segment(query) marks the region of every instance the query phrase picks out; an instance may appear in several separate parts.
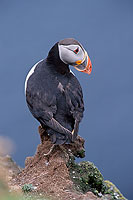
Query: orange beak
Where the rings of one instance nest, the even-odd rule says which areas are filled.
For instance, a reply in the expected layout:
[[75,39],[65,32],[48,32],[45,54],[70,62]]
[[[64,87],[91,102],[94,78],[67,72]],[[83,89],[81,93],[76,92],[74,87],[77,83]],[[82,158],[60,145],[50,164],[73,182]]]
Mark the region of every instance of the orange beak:
[[92,71],[92,64],[90,59],[88,55],[88,62],[86,66],[86,67],[82,72],[86,73],[90,75]]
[[74,66],[78,71],[86,73],[90,75],[92,70],[92,64],[90,59],[87,53],[88,52],[85,52],[85,56],[83,60],[82,61],[80,60],[76,61],[76,64],[78,64]]

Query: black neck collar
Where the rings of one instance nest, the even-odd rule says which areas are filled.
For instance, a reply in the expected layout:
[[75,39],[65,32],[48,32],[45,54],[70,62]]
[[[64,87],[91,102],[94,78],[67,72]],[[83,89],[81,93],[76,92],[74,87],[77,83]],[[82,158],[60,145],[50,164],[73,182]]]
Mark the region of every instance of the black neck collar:
[[69,65],[66,64],[62,61],[61,60],[59,56],[58,43],[56,43],[51,49],[48,54],[47,58],[47,62],[49,65],[49,66],[53,67],[56,71],[62,74],[66,74],[66,73],[70,72]]

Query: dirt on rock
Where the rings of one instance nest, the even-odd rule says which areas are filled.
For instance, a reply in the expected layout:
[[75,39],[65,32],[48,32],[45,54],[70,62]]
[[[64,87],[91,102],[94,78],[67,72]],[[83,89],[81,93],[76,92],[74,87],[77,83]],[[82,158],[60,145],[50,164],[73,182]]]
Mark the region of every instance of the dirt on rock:
[[34,192],[41,194],[40,193],[45,195],[51,197],[51,199],[65,200],[69,200],[73,199],[78,200],[91,200],[100,199],[91,192],[88,192],[85,194],[76,191],[73,183],[70,178],[69,171],[67,165],[68,160],[70,155],[73,154],[78,157],[83,157],[84,151],[84,140],[79,136],[78,136],[76,141],[72,144],[58,145],[53,145],[49,139],[48,135],[45,138],[43,137],[44,133],[40,126],[39,131],[41,139],[41,144],[38,145],[37,150],[34,156],[32,157],[27,157],[25,163],[25,168],[17,175],[13,177],[10,184],[22,187],[26,184],[32,184],[33,188],[34,188]]

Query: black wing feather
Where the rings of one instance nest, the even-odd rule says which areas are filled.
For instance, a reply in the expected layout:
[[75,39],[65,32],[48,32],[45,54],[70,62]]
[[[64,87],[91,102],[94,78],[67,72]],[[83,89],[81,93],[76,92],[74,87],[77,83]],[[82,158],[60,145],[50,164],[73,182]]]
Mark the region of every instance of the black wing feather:
[[65,92],[67,104],[69,105],[71,112],[75,121],[73,133],[73,139],[74,141],[77,136],[78,131],[79,127],[79,124],[81,120],[83,117],[84,107],[83,96],[82,89],[78,81],[75,76],[74,77],[71,73],[71,77],[69,82],[66,87]]
[[49,90],[44,88],[46,87],[44,85],[42,88],[38,88],[36,87],[40,84],[36,84],[36,86],[32,87],[29,82],[26,92],[26,98],[28,106],[31,112],[36,119],[43,125],[49,127],[55,131],[56,131],[62,134],[66,134],[71,141],[72,139],[72,133],[66,128],[61,125],[54,117],[57,111],[57,107],[56,96],[55,96],[53,91],[49,89]]

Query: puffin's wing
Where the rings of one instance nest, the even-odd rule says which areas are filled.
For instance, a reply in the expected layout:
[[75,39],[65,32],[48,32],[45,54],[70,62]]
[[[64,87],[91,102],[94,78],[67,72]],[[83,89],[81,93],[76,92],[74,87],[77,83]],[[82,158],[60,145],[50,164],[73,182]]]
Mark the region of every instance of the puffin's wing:
[[67,104],[68,104],[72,114],[75,121],[74,128],[72,132],[73,134],[73,138],[74,140],[77,135],[79,124],[81,120],[83,117],[84,107],[83,96],[82,89],[80,85],[80,84],[76,78],[73,74],[71,74],[71,78],[70,78],[69,82],[66,87],[65,92]]
[[27,103],[30,110],[34,117],[42,124],[49,127],[54,130],[60,133],[68,135],[69,138],[72,139],[72,135],[71,131],[70,131],[61,125],[58,121],[54,119],[54,114],[56,114],[57,108],[56,103],[56,99],[55,95],[53,95],[51,91],[43,91],[42,93],[37,90],[37,88],[35,91],[33,87],[31,91],[30,90],[29,92],[27,88],[26,97]]

